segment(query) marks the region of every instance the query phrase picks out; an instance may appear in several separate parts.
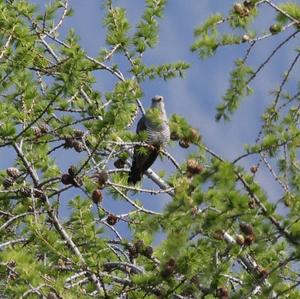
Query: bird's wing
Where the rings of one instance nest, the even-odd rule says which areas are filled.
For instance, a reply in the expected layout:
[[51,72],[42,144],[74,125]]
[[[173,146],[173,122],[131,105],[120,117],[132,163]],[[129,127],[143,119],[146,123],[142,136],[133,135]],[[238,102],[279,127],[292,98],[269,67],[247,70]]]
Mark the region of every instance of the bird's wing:
[[[154,148],[145,148],[144,147],[145,151],[143,151],[143,147],[139,146],[135,146],[134,151],[132,162],[132,164],[129,175],[128,179],[128,183],[132,183],[135,184],[139,181],[140,181],[144,173],[153,163],[157,157],[158,155],[158,150]],[[146,120],[146,116],[144,115],[138,122],[136,132],[139,133],[147,130]]]
[[145,154],[142,150],[141,152],[141,146],[136,146],[134,149],[134,153],[132,161],[132,165],[130,171],[128,179],[128,183],[132,183],[135,184],[142,179],[143,174],[144,174],[149,167],[153,164],[156,159],[158,155],[158,149],[154,148],[146,148],[146,152]]
[[138,133],[142,131],[145,131],[147,129],[146,124],[146,120],[145,115],[138,121],[137,126],[136,133]]

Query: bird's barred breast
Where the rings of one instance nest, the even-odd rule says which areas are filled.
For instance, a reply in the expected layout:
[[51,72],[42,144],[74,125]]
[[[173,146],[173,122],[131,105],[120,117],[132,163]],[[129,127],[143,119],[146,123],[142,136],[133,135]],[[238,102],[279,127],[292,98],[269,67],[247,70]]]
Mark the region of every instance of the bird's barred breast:
[[168,142],[170,138],[170,133],[168,125],[164,126],[158,130],[154,130],[153,128],[149,128],[145,131],[147,131],[147,143],[155,145],[165,146]]

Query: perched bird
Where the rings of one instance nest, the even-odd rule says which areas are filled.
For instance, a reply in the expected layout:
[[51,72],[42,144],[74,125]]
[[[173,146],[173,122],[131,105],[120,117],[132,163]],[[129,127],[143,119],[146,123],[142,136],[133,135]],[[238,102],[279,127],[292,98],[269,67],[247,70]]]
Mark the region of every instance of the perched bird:
[[160,148],[165,146],[170,139],[170,132],[167,115],[165,109],[164,104],[164,100],[162,96],[156,95],[152,100],[152,104],[150,108],[146,113],[139,121],[137,125],[136,133],[140,134],[145,131],[147,135],[146,143],[150,145],[149,147],[135,146],[134,151],[132,163],[128,179],[128,183],[136,184],[137,182],[141,180],[143,175],[149,167],[153,164],[157,157],[159,153]]

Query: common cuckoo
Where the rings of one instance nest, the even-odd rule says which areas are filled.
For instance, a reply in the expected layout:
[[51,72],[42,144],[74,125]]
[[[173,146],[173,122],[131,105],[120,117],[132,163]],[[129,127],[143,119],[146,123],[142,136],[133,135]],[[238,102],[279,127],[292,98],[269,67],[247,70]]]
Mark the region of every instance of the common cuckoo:
[[149,147],[135,146],[134,151],[132,163],[128,179],[128,183],[132,183],[135,184],[142,179],[143,175],[149,167],[153,164],[157,157],[159,153],[159,149],[167,144],[170,138],[170,132],[167,115],[165,110],[163,97],[156,95],[152,100],[152,104],[150,108],[146,113],[139,121],[137,125],[136,133],[138,134],[146,131],[147,136],[146,143],[150,145]]

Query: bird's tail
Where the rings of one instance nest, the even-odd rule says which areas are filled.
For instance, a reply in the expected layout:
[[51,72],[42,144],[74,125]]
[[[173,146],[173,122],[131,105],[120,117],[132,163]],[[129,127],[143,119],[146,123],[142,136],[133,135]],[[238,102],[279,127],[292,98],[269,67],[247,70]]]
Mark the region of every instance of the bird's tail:
[[131,184],[135,184],[141,180],[143,175],[146,171],[153,164],[157,157],[159,152],[158,149],[154,148],[153,149],[147,148],[147,153],[141,153],[138,146],[134,151],[133,160],[128,179],[128,183]]

